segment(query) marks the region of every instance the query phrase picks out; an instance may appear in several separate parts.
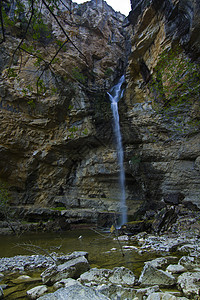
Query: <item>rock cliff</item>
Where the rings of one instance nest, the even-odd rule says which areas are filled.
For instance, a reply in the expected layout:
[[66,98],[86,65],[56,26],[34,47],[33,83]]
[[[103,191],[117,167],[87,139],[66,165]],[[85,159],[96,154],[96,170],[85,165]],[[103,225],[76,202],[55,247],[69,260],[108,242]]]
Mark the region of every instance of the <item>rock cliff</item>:
[[[139,142],[129,138],[126,147],[129,159],[129,168],[141,184],[146,195],[146,207],[154,210],[156,201],[159,206],[163,200],[168,204],[186,203],[188,200],[200,207],[199,156],[200,152],[199,113],[199,55],[200,47],[198,29],[200,25],[199,20],[200,7],[198,1],[137,1],[131,0],[132,10],[127,18],[133,29],[132,42],[132,48],[127,71],[127,84],[125,102],[129,124],[138,134]],[[133,159],[130,158],[129,151],[132,151]],[[191,73],[191,79],[185,75]],[[193,75],[197,69],[197,76]]]
[[[38,208],[66,207],[60,214],[70,223],[96,223],[103,225],[108,225],[106,215],[119,211],[119,193],[117,155],[113,139],[112,120],[109,100],[106,93],[127,67],[126,76],[127,85],[125,94],[119,105],[123,140],[125,155],[126,193],[129,216],[136,216],[136,212],[144,215],[147,209],[154,212],[166,203],[176,204],[191,201],[199,207],[200,188],[199,175],[200,169],[199,102],[199,84],[198,71],[200,44],[198,32],[200,7],[198,1],[169,0],[157,1],[132,0],[132,10],[126,20],[124,16],[116,12],[104,1],[91,1],[79,5],[66,0],[57,10],[61,25],[70,36],[73,43],[66,43],[59,52],[50,68],[39,69],[37,56],[29,54],[28,45],[21,54],[14,56],[14,64],[8,77],[9,62],[20,40],[21,24],[19,20],[12,29],[8,29],[6,40],[0,51],[0,90],[1,94],[0,115],[1,124],[0,131],[0,176],[7,183],[12,194],[11,202],[30,221],[38,216],[44,218],[45,212]],[[196,71],[195,75],[194,86],[190,84],[191,78],[186,78],[188,84],[185,88],[181,79],[176,88],[178,92],[174,98],[170,96],[171,90],[167,70],[175,68],[166,64],[163,68],[162,85],[161,89],[156,88],[161,82],[156,74],[162,58],[166,61],[170,52],[176,51],[175,59],[184,63],[182,67],[182,79],[192,69]],[[63,41],[66,37],[56,21],[43,6],[42,12],[50,29],[50,38],[46,37],[38,47],[45,59],[53,60],[59,41]],[[178,96],[181,100],[179,105],[173,105]],[[190,85],[195,92],[186,93]],[[56,217],[47,211],[46,216]],[[130,38],[132,43],[132,48],[130,53]],[[170,58],[170,64],[175,62]]]

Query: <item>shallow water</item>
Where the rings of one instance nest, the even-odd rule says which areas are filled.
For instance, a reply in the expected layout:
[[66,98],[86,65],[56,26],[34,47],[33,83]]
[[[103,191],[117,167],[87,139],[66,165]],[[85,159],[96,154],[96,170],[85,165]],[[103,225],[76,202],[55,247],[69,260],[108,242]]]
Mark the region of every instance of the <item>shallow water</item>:
[[[118,242],[113,240],[114,236],[108,233],[100,232],[96,232],[92,230],[75,230],[73,231],[68,231],[64,233],[47,233],[27,234],[19,237],[13,236],[0,236],[0,257],[9,257],[17,255],[25,255],[36,254],[29,252],[23,244],[25,243],[36,245],[48,251],[49,253],[54,252],[66,254],[75,251],[87,251],[89,254],[89,262],[91,267],[108,268],[113,268],[117,266],[123,266],[129,268],[138,276],[144,264],[144,261],[155,258],[147,254],[141,255],[133,250],[124,250],[122,246],[135,245],[128,241],[122,241]],[[42,251],[39,251],[38,254],[46,254]]]

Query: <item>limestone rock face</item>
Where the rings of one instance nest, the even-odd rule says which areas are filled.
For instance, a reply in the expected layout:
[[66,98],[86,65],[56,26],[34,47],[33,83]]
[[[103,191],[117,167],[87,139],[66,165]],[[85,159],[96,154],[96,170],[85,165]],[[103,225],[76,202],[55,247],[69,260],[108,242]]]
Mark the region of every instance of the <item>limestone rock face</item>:
[[[122,27],[125,16],[113,10],[106,2],[93,0],[79,5],[67,0],[64,5],[60,3],[57,15],[63,28],[70,36],[72,43],[68,42],[58,54],[55,61],[50,69],[45,69],[41,79],[39,97],[37,93],[37,81],[42,72],[38,68],[36,56],[23,52],[22,61],[17,57],[11,73],[8,77],[8,62],[13,52],[20,41],[19,37],[12,32],[8,35],[0,51],[0,174],[0,178],[7,182],[12,193],[11,204],[20,206],[49,207],[61,206],[71,210],[68,219],[84,220],[80,213],[84,209],[88,209],[87,219],[95,223],[94,209],[106,212],[118,210],[119,191],[118,186],[118,173],[116,149],[113,140],[110,104],[106,91],[113,85],[113,81],[124,72],[128,47],[128,31]],[[51,38],[44,48],[40,46],[38,50],[46,60],[51,60],[57,51],[56,41],[64,41],[66,38],[53,17],[48,12],[42,5],[42,13],[47,24],[51,24]],[[72,13],[69,15],[69,7]]]
[[[200,8],[198,1],[143,1],[131,0],[132,10],[128,17],[130,23],[133,29],[132,40],[132,49],[129,58],[129,65],[127,71],[127,85],[124,102],[126,109],[125,117],[122,122],[122,134],[125,141],[125,150],[127,162],[127,173],[131,173],[142,190],[146,202],[138,213],[156,209],[152,203],[158,201],[160,205],[176,205],[190,201],[200,207],[200,187],[198,161],[200,149],[199,116],[195,119],[196,125],[192,126],[194,114],[199,115],[199,94],[195,96],[191,94],[181,101],[182,93],[178,96],[180,101],[178,105],[169,104],[170,94],[170,82],[175,76],[176,71],[172,72],[169,81],[167,67],[162,74],[162,82],[165,99],[161,99],[157,89],[151,90],[152,82],[159,81],[159,76],[155,74],[162,68],[161,62],[168,64],[166,53],[173,52],[176,47],[180,47],[180,52],[175,55],[176,59],[180,58],[182,62],[187,61],[189,66],[193,61],[195,66],[199,66],[199,57],[200,49],[199,38],[196,34],[200,25],[199,18]],[[137,132],[137,136],[131,135],[133,131]],[[162,110],[159,106],[163,102]],[[175,65],[178,70],[177,61]],[[197,85],[199,90],[199,79]],[[185,92],[188,93],[188,87]]]
[[[165,208],[166,214],[170,205],[176,219],[181,210],[192,201],[194,210],[200,208],[199,159],[200,155],[199,106],[199,82],[194,87],[194,94],[190,90],[192,80],[188,81],[186,90],[182,90],[183,81],[177,87],[183,101],[177,105],[167,107],[168,91],[164,95],[153,88],[153,92],[148,85],[154,81],[160,84],[156,69],[160,64],[160,58],[178,45],[177,63],[186,62],[185,70],[191,69],[198,70],[200,47],[199,31],[200,27],[200,9],[199,2],[194,0],[153,1],[131,0],[132,8],[127,21],[122,14],[116,12],[102,0],[93,0],[79,5],[67,0],[66,5],[60,4],[58,13],[62,26],[70,35],[73,44],[68,42],[59,52],[51,69],[44,69],[38,98],[36,84],[41,72],[38,68],[36,57],[23,51],[22,60],[16,56],[11,74],[7,77],[9,60],[20,41],[20,32],[18,26],[6,36],[6,42],[1,45],[0,58],[0,178],[7,182],[12,195],[10,203],[14,206],[26,206],[26,210],[33,207],[46,207],[50,208],[61,207],[65,209],[59,214],[66,223],[100,223],[107,226],[114,222],[109,220],[119,209],[120,191],[119,187],[117,157],[113,134],[111,109],[107,91],[124,72],[128,61],[126,72],[126,90],[119,104],[121,130],[124,149],[124,163],[126,178],[126,198],[129,215],[136,217],[143,214],[147,220],[155,215],[155,211]],[[42,6],[42,12],[51,28],[51,37],[43,48],[38,49],[46,59],[52,59],[58,49],[55,43],[56,39],[63,42],[66,38],[53,17]],[[168,87],[167,70],[163,77],[163,88]],[[165,230],[170,225],[165,221]],[[175,205],[180,205],[181,209],[175,209]],[[56,215],[47,213],[55,219]],[[70,7],[73,14],[68,14]],[[132,45],[130,54],[130,37]],[[159,232],[163,224],[159,224]]]

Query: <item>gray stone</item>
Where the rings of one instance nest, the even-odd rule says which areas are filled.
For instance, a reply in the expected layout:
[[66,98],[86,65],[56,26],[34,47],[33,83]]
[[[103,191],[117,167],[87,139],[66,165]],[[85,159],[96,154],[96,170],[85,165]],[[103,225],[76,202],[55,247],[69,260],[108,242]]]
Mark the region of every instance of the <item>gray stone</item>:
[[139,279],[139,284],[140,282],[141,286],[147,286],[158,285],[161,287],[173,286],[176,282],[175,277],[170,274],[169,273],[162,270],[160,270],[147,263],[144,267]]
[[186,272],[186,270],[183,266],[179,264],[175,265],[172,264],[170,265],[166,268],[167,273],[168,272],[174,274],[179,274],[185,272]]
[[99,284],[107,283],[108,279],[108,277],[112,274],[112,270],[108,269],[103,269],[93,268],[88,271],[82,274],[81,273],[80,280],[82,283],[95,282]]
[[116,267],[118,268],[114,268],[113,271],[112,275],[109,277],[109,281],[114,284],[119,284],[127,286],[133,286],[135,282],[135,277],[133,273],[133,272],[128,269],[124,267]]
[[159,286],[157,285],[154,286],[146,288],[138,289],[137,288],[136,294],[136,298],[137,296],[139,300],[143,300],[144,298],[145,297],[146,297],[155,292],[160,292]]
[[96,287],[97,290],[109,298],[114,300],[115,299],[121,299],[132,300],[135,295],[136,291],[136,289],[128,287],[122,287],[124,286],[109,283],[107,284],[103,284],[99,286]]
[[75,284],[66,288],[62,288],[53,293],[50,293],[38,298],[38,300],[56,300],[56,299],[60,300],[64,299],[77,300],[109,300],[109,298],[105,296],[101,293],[91,288],[83,286],[79,284]]
[[192,271],[195,268],[200,267],[200,262],[198,258],[196,257],[188,256],[185,256],[181,257],[178,263],[185,267],[188,271]]
[[177,297],[173,295],[172,295],[169,293],[164,293],[158,292],[160,293],[153,293],[148,296],[147,300],[177,300]]
[[29,299],[36,299],[41,296],[46,292],[47,292],[48,289],[47,288],[45,285],[40,285],[42,286],[37,286],[27,291],[27,295]]
[[85,273],[80,276],[80,281],[86,283],[91,282],[95,282],[98,284],[106,284],[110,283],[123,285],[126,286],[133,286],[135,282],[135,277],[132,271],[124,267],[117,267],[112,270],[108,269],[102,269],[94,268]]
[[191,298],[197,296],[199,296],[200,290],[199,281],[200,283],[200,272],[196,272],[192,273],[191,272],[187,272],[182,274],[178,277],[177,284],[178,282],[178,287],[181,289],[185,296]]
[[149,264],[155,268],[162,268],[166,266],[170,263],[172,263],[178,260],[176,259],[178,258],[171,256],[167,256],[169,257],[160,257],[155,259],[148,262],[146,263]]
[[74,259],[72,259],[62,264],[57,266],[55,264],[54,266],[47,269],[41,274],[41,276],[43,283],[48,284],[52,284],[64,278],[70,278],[68,277],[74,278],[78,278],[82,273],[86,272],[89,268],[89,264],[86,258],[82,256]]
[[4,299],[4,296],[3,289],[0,285],[0,299]]

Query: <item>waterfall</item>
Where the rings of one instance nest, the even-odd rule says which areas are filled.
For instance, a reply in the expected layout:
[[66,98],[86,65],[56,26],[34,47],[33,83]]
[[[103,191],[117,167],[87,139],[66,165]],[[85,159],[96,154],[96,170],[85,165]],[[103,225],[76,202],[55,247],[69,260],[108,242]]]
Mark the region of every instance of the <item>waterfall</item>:
[[111,102],[111,107],[113,114],[114,126],[114,130],[116,142],[117,150],[118,163],[120,172],[119,178],[120,192],[120,216],[121,214],[120,226],[126,223],[127,221],[127,208],[126,204],[125,187],[125,174],[123,160],[124,162],[124,153],[123,149],[121,133],[120,128],[119,117],[118,106],[118,102],[121,98],[123,95],[122,85],[125,80],[125,76],[123,75],[120,79],[118,83],[112,88],[108,94]]

